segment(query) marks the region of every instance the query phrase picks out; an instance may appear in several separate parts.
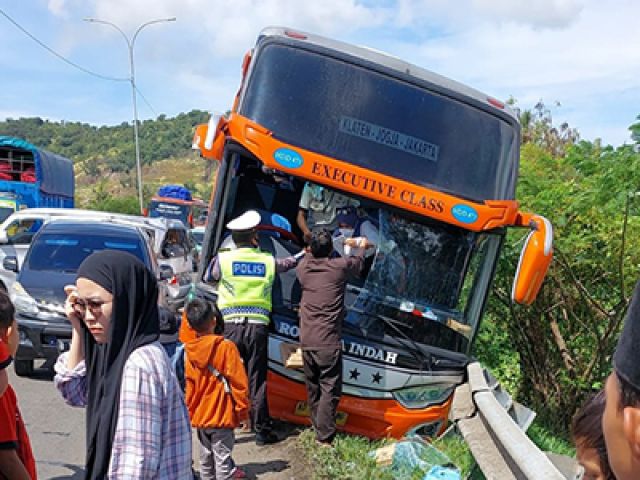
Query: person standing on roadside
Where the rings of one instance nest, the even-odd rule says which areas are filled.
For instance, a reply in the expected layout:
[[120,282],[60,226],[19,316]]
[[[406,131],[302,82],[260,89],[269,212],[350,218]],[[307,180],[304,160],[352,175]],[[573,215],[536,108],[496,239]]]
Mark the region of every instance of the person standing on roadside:
[[613,370],[607,379],[605,386],[605,410],[603,415],[602,424],[609,461],[615,477],[619,480],[636,480],[640,478],[640,319],[640,281],[635,286],[633,295],[613,357]]
[[186,319],[198,337],[185,345],[185,396],[191,419],[192,426],[197,429],[197,435],[200,445],[200,479],[205,480],[221,480],[246,478],[245,472],[236,465],[232,457],[232,452],[235,440],[234,431],[246,417],[248,413],[248,380],[237,347],[233,342],[222,337],[224,325],[221,313],[217,308],[205,300],[196,298],[185,306]]
[[85,476],[87,480],[152,478],[160,480],[191,479],[191,428],[184,398],[166,353],[159,342],[158,289],[154,275],[133,254],[104,249],[89,255],[78,267],[76,285],[64,287],[68,296],[65,305],[66,314],[72,326],[71,350],[62,354],[56,362],[54,384],[71,406],[86,406],[86,438],[87,446]]
[[335,419],[342,388],[342,325],[345,315],[344,299],[347,279],[351,275],[356,276],[360,274],[364,263],[365,250],[369,245],[365,237],[352,238],[345,240],[346,245],[357,248],[351,253],[355,256],[330,258],[333,248],[332,236],[328,231],[322,230],[312,233],[310,245],[311,255],[307,255],[300,263],[296,270],[302,289],[302,296],[300,304],[300,338],[303,355],[304,372],[312,423],[316,433],[316,441],[324,445],[330,445],[336,433]]
[[235,343],[244,362],[249,380],[251,407],[251,421],[256,432],[256,445],[263,445],[277,442],[281,439],[272,431],[267,402],[268,338],[268,328],[272,306],[272,288],[276,273],[284,272],[296,267],[298,259],[304,256],[304,250],[294,256],[276,260],[272,254],[258,249],[258,237],[256,228],[262,219],[256,210],[250,210],[227,224],[236,248],[231,250],[221,251],[213,258],[205,276],[206,281],[218,282],[217,303],[224,320],[224,336]]
[[[0,397],[0,479],[23,480],[37,480],[36,466],[29,440],[21,414],[17,404],[17,396],[8,381],[4,391]],[[0,347],[5,347],[0,349],[0,365],[8,366],[18,347],[18,333],[17,324],[14,318],[14,306],[6,293],[0,290]]]
[[603,389],[587,400],[573,417],[571,427],[571,435],[576,448],[576,459],[583,467],[585,471],[584,479],[597,480],[616,480],[609,464],[602,426],[602,421],[605,405],[605,395]]

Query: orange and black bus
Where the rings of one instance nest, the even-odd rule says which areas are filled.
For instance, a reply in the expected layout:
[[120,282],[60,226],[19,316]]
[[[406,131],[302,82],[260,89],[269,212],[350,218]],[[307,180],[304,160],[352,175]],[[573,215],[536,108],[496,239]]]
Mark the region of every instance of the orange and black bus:
[[[432,437],[444,428],[454,389],[463,380],[473,341],[478,329],[507,227],[525,227],[531,231],[522,253],[513,288],[514,301],[531,304],[539,289],[552,256],[551,224],[542,217],[521,212],[515,197],[519,155],[520,129],[517,117],[505,104],[461,84],[379,52],[288,29],[269,28],[262,31],[253,49],[244,57],[241,85],[229,116],[215,118],[197,129],[193,142],[203,156],[219,162],[212,196],[196,291],[198,296],[215,300],[216,287],[201,280],[204,269],[229,236],[224,224],[251,207],[262,215],[260,247],[280,257],[299,251],[303,241],[295,222],[300,198],[306,181],[350,198],[378,230],[377,244],[364,276],[348,284],[345,304],[348,312],[343,327],[344,381],[337,422],[342,430],[375,438],[413,433]],[[269,353],[268,396],[271,416],[293,422],[309,423],[302,372],[284,367],[285,357],[298,340],[300,288],[293,271],[278,275],[274,288]],[[272,220],[285,218],[292,228]]]

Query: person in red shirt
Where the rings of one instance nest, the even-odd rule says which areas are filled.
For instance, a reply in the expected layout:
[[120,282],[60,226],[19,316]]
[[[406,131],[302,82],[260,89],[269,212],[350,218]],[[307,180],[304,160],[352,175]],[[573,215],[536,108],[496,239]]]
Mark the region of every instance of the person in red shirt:
[[7,388],[9,383],[8,378],[8,374],[6,370],[12,362],[13,359],[6,341],[0,337],[0,397],[3,395]]
[[[35,461],[32,452],[29,439],[17,403],[17,398],[12,387],[8,385],[5,392],[0,398],[0,455],[0,479],[23,480],[37,480]],[[6,293],[0,291],[0,345],[5,345],[9,348],[0,348],[0,365],[10,362],[17,348],[17,325],[14,318],[14,307]]]

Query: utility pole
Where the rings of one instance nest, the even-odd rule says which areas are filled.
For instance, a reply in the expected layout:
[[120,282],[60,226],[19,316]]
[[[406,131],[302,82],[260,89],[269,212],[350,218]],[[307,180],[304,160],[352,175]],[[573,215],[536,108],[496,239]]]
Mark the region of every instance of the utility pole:
[[141,168],[138,127],[137,98],[135,80],[134,53],[134,47],[137,36],[143,28],[149,25],[159,23],[176,21],[175,17],[169,18],[157,19],[146,22],[138,27],[130,40],[123,30],[113,23],[108,21],[92,18],[83,19],[88,22],[105,24],[114,28],[121,34],[127,43],[130,63],[130,82],[132,90],[133,112],[134,117],[133,122],[136,160],[137,184],[140,213],[144,210],[142,174]]

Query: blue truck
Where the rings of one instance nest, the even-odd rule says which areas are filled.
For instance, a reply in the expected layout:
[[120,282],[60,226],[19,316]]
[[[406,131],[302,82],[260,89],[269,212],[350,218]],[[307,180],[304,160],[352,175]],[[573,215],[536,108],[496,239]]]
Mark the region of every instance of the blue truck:
[[75,181],[73,165],[71,160],[62,156],[41,149],[22,139],[8,136],[0,136],[0,223],[14,212],[25,208],[46,207],[73,208]]

